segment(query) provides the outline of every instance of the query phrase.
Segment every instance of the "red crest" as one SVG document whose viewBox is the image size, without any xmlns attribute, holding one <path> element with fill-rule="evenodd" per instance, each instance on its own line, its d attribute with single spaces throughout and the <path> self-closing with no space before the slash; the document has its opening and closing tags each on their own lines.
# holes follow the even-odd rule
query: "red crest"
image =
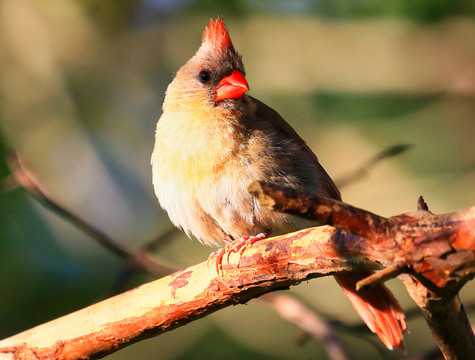
<svg viewBox="0 0 475 360">
<path fill-rule="evenodd" d="M 205 29 L 203 33 L 202 39 L 202 43 L 214 48 L 221 48 L 225 47 L 228 48 L 233 49 L 233 45 L 230 38 L 226 27 L 223 22 L 221 18 L 219 18 L 215 21 L 211 18 L 209 24 Z"/>
</svg>

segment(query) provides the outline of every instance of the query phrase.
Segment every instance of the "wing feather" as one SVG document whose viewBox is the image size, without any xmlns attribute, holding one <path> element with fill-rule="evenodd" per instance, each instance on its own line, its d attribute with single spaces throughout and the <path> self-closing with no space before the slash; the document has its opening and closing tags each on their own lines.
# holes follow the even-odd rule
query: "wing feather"
<svg viewBox="0 0 475 360">
<path fill-rule="evenodd" d="M 313 152 L 306 143 L 290 125 L 274 110 L 260 101 L 249 96 L 253 102 L 258 106 L 255 112 L 255 116 L 262 120 L 272 124 L 278 133 L 300 145 L 303 151 L 308 155 L 309 161 L 313 162 L 316 167 L 319 169 L 320 179 L 321 192 L 325 195 L 334 199 L 341 200 L 341 194 L 331 178 L 321 165 L 318 160 L 317 156 Z"/>
</svg>

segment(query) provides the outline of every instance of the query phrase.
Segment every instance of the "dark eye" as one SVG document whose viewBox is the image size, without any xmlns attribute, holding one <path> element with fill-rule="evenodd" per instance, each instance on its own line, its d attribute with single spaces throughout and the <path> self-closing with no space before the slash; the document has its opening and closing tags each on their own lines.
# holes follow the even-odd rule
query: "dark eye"
<svg viewBox="0 0 475 360">
<path fill-rule="evenodd" d="M 210 75 L 209 71 L 205 70 L 201 70 L 199 74 L 199 79 L 202 83 L 206 83 L 209 82 L 210 78 L 211 78 Z"/>
</svg>

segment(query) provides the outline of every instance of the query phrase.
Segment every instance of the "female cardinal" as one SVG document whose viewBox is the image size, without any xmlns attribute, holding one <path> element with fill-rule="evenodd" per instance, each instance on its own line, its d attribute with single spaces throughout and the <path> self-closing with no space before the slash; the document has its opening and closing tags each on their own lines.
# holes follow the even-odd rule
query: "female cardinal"
<svg viewBox="0 0 475 360">
<path fill-rule="evenodd" d="M 207 244 L 228 242 L 258 233 L 273 234 L 285 233 L 310 226 L 309 221 L 295 216 L 266 209 L 248 192 L 248 186 L 254 181 L 263 181 L 284 187 L 298 188 L 304 191 L 341 200 L 339 191 L 314 154 L 299 135 L 276 111 L 259 101 L 245 94 L 249 90 L 241 57 L 235 50 L 223 21 L 219 19 L 210 21 L 203 34 L 201 46 L 194 56 L 179 70 L 167 90 L 163 106 L 163 113 L 157 125 L 155 146 L 152 156 L 153 181 L 155 192 L 161 205 L 167 212 L 173 224 Z M 335 278 L 351 301 L 356 310 L 372 331 L 376 333 L 389 349 L 396 347 L 403 350 L 402 334 L 406 329 L 403 311 L 391 293 L 384 285 L 356 291 L 355 285 L 358 280 L 368 276 L 371 272 L 339 273 Z M 263 237 L 257 236 L 254 241 Z"/>
</svg>

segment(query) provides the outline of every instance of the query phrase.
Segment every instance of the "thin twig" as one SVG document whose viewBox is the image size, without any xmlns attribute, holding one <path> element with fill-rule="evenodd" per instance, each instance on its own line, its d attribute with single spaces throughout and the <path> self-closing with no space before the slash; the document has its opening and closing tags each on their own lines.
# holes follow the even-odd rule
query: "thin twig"
<svg viewBox="0 0 475 360">
<path fill-rule="evenodd" d="M 50 196 L 31 171 L 25 167 L 19 154 L 16 153 L 8 157 L 8 163 L 12 171 L 12 174 L 17 183 L 39 202 L 42 205 L 57 214 L 89 236 L 106 249 L 118 256 L 131 262 L 135 266 L 153 274 L 160 276 L 169 273 L 171 269 L 161 264 L 152 257 L 149 253 L 143 252 L 133 252 L 115 240 L 99 229 L 68 209 Z"/>
<path fill-rule="evenodd" d="M 374 287 L 383 283 L 397 276 L 407 270 L 407 266 L 404 264 L 395 264 L 376 272 L 369 276 L 357 282 L 356 286 L 356 290 L 358 291 L 363 288 L 368 287 Z"/>
<path fill-rule="evenodd" d="M 151 241 L 146 243 L 145 245 L 140 248 L 142 251 L 149 252 L 155 251 L 160 247 L 167 243 L 172 237 L 176 235 L 179 231 L 176 227 L 171 227 L 163 233 L 161 234 Z"/>
<path fill-rule="evenodd" d="M 280 315 L 284 319 L 295 324 L 301 329 L 307 333 L 320 340 L 324 345 L 330 359 L 335 360 L 345 360 L 350 359 L 350 355 L 339 337 L 335 332 L 330 324 L 318 315 L 312 310 L 307 307 L 299 300 L 289 295 L 285 294 L 270 293 L 259 298 L 271 305 Z"/>
<path fill-rule="evenodd" d="M 382 150 L 362 164 L 360 167 L 346 175 L 342 176 L 335 181 L 339 189 L 349 185 L 359 180 L 368 174 L 370 170 L 375 167 L 378 163 L 385 159 L 399 155 L 405 152 L 410 149 L 414 145 L 408 144 L 397 144 Z"/>
<path fill-rule="evenodd" d="M 110 295 L 116 295 L 126 290 L 125 283 L 138 271 L 142 271 L 158 277 L 168 275 L 178 270 L 178 269 L 160 263 L 161 269 L 161 274 L 154 273 L 150 273 L 147 268 L 140 266 L 141 262 L 139 260 L 138 267 L 136 262 L 127 262 L 123 268 L 119 272 L 111 288 Z M 142 254 L 142 256 L 146 256 L 157 248 L 168 242 L 176 232 L 174 228 L 167 231 L 152 241 L 144 245 L 133 252 L 137 255 Z"/>
</svg>

